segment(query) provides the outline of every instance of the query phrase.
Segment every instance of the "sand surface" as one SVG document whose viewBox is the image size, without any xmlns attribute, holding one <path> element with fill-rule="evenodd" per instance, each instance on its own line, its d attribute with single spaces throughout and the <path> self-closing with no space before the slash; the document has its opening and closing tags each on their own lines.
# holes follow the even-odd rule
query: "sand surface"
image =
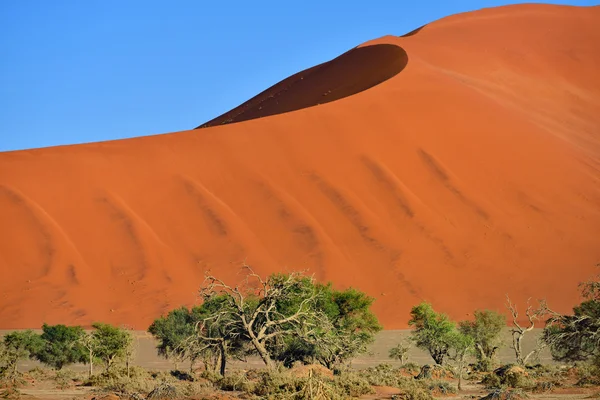
<svg viewBox="0 0 600 400">
<path fill-rule="evenodd" d="M 240 281 L 239 268 L 244 259 L 261 274 L 307 268 L 321 281 L 333 281 L 337 287 L 356 286 L 376 298 L 374 309 L 387 329 L 406 328 L 410 307 L 424 299 L 456 319 L 467 318 L 476 307 L 502 310 L 505 292 L 522 305 L 526 298 L 546 297 L 551 307 L 565 313 L 578 301 L 577 283 L 593 275 L 600 252 L 600 7 L 567 7 L 544 5 L 520 5 L 478 11 L 438 20 L 405 37 L 387 36 L 364 44 L 337 59 L 289 78 L 201 129 L 126 140 L 0 153 L 0 329 L 39 327 L 44 322 L 88 325 L 97 320 L 145 329 L 154 318 L 172 308 L 197 303 L 197 290 L 207 269 L 230 282 Z"/>
</svg>

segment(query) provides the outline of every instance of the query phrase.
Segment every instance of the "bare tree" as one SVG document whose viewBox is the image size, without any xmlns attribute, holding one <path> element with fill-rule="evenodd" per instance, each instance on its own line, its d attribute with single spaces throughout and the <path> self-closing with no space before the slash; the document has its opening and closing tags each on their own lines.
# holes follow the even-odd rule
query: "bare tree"
<svg viewBox="0 0 600 400">
<path fill-rule="evenodd" d="M 507 301 L 506 306 L 511 313 L 513 320 L 513 327 L 511 330 L 512 338 L 513 342 L 512 347 L 514 349 L 517 362 L 521 365 L 526 365 L 531 358 L 536 356 L 547 346 L 542 340 L 538 341 L 536 346 L 533 350 L 526 354 L 524 354 L 522 346 L 522 341 L 527 332 L 529 332 L 535 328 L 535 323 L 547 315 L 553 313 L 548 307 L 546 302 L 544 299 L 538 300 L 538 307 L 534 308 L 530 303 L 530 299 L 527 300 L 527 308 L 524 315 L 527 317 L 527 326 L 521 326 L 518 321 L 519 315 L 516 305 L 512 303 L 507 293 L 506 298 Z"/>
<path fill-rule="evenodd" d="M 206 345 L 223 346 L 228 342 L 206 333 L 213 327 L 220 329 L 221 338 L 232 340 L 240 339 L 249 343 L 268 368 L 275 368 L 276 364 L 268 350 L 277 344 L 281 339 L 295 335 L 310 337 L 327 318 L 320 312 L 315 310 L 313 306 L 318 294 L 313 284 L 305 285 L 306 279 L 311 284 L 314 279 L 297 272 L 288 274 L 272 275 L 264 279 L 254 272 L 250 266 L 244 264 L 242 268 L 249 272 L 242 285 L 231 286 L 208 273 L 199 294 L 205 302 L 219 296 L 225 300 L 223 306 L 199 325 L 198 334 Z M 281 310 L 281 304 L 287 304 L 288 308 L 284 314 Z M 226 358 L 222 356 L 221 363 Z"/>
<path fill-rule="evenodd" d="M 86 332 L 80 339 L 81 345 L 86 349 L 87 353 L 87 360 L 89 364 L 88 375 L 91 379 L 93 373 L 94 358 L 96 358 L 96 352 L 98 347 L 98 343 L 96 338 L 92 332 Z"/>
</svg>

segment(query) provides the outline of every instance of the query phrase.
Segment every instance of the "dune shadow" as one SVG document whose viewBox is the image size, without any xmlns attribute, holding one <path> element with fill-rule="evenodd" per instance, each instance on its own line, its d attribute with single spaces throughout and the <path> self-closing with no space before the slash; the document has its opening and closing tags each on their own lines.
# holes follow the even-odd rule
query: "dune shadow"
<svg viewBox="0 0 600 400">
<path fill-rule="evenodd" d="M 354 48 L 334 59 L 298 73 L 276 84 L 239 106 L 197 127 L 196 129 L 244 121 L 293 111 L 335 101 L 359 93 L 375 86 L 393 77 L 402 71 L 408 65 L 408 56 L 405 50 L 398 46 L 390 44 L 378 44 Z"/>
</svg>

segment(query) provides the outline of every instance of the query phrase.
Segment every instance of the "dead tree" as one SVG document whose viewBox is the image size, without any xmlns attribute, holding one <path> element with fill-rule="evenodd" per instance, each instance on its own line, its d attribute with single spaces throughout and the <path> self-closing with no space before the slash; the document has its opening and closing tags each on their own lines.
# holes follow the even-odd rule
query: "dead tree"
<svg viewBox="0 0 600 400">
<path fill-rule="evenodd" d="M 318 294 L 314 286 L 312 277 L 308 277 L 298 272 L 281 275 L 272 275 L 265 280 L 254 272 L 250 266 L 244 264 L 242 268 L 248 272 L 246 279 L 242 285 L 231 286 L 208 273 L 199 294 L 206 302 L 218 296 L 225 300 L 222 307 L 201 323 L 198 335 L 206 345 L 217 346 L 227 345 L 227 340 L 239 340 L 248 342 L 269 369 L 277 367 L 269 351 L 269 347 L 284 338 L 293 336 L 310 337 L 327 318 L 313 307 Z M 285 315 L 277 306 L 285 302 L 295 304 Z M 218 327 L 221 336 L 205 334 L 210 327 Z M 306 284 L 307 279 L 310 284 Z"/>
<path fill-rule="evenodd" d="M 538 307 L 534 309 L 530 303 L 530 299 L 527 300 L 527 308 L 524 315 L 527 317 L 527 326 L 521 326 L 518 321 L 519 314 L 516 305 L 512 303 L 507 293 L 506 298 L 507 301 L 506 306 L 511 313 L 513 320 L 513 327 L 511 330 L 513 344 L 512 347 L 514 349 L 517 363 L 521 365 L 526 365 L 529 360 L 540 353 L 546 345 L 543 341 L 539 341 L 534 349 L 525 355 L 523 354 L 522 341 L 527 332 L 532 331 L 535 327 L 535 323 L 540 320 L 545 316 L 551 313 L 545 300 L 538 300 Z"/>
</svg>

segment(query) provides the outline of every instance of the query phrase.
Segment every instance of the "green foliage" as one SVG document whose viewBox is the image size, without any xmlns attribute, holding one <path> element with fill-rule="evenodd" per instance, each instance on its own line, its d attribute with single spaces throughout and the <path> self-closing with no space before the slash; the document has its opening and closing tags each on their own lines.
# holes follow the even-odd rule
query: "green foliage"
<svg viewBox="0 0 600 400">
<path fill-rule="evenodd" d="M 600 360 L 600 276 L 594 281 L 585 282 L 580 285 L 586 300 L 573 309 L 573 315 L 555 315 L 547 321 L 543 337 L 544 341 L 549 345 L 553 358 L 560 361 L 589 361 Z"/>
<path fill-rule="evenodd" d="M 14 383 L 18 375 L 17 369 L 19 361 L 28 358 L 37 352 L 42 348 L 43 344 L 41 337 L 30 330 L 25 331 L 15 331 L 5 335 L 0 346 L 0 380 L 8 379 Z"/>
<path fill-rule="evenodd" d="M 389 358 L 394 359 L 400 361 L 401 365 L 405 364 L 408 358 L 408 352 L 410 349 L 410 345 L 407 343 L 403 342 L 390 349 L 388 354 Z"/>
<path fill-rule="evenodd" d="M 64 366 L 75 363 L 86 362 L 86 352 L 80 342 L 82 337 L 84 336 L 84 332 L 82 328 L 78 326 L 69 327 L 64 325 L 51 325 L 44 324 L 42 328 L 43 332 L 41 338 L 43 341 L 43 346 L 33 354 L 34 358 L 45 364 L 58 370 L 62 369 Z"/>
<path fill-rule="evenodd" d="M 427 350 L 437 365 L 442 365 L 449 352 L 454 333 L 456 328 L 453 322 L 444 314 L 435 312 L 429 303 L 424 302 L 412 308 L 411 313 L 411 318 L 409 321 L 409 325 L 414 327 L 413 333 L 411 334 L 411 338 L 420 349 Z"/>
<path fill-rule="evenodd" d="M 352 288 L 340 291 L 333 289 L 332 285 L 314 284 L 311 280 L 304 279 L 299 282 L 304 288 L 296 292 L 300 295 L 290 297 L 281 309 L 283 315 L 289 315 L 305 299 L 302 294 L 316 289 L 318 294 L 311 308 L 312 313 L 322 313 L 327 318 L 327 322 L 314 331 L 313 335 L 305 336 L 292 336 L 288 337 L 281 351 L 274 351 L 274 358 L 289 366 L 298 361 L 308 364 L 317 362 L 331 369 L 367 351 L 367 346 L 374 341 L 374 335 L 382 329 L 377 319 L 370 309 L 374 299 L 356 289 Z"/>
<path fill-rule="evenodd" d="M 471 337 L 474 343 L 474 352 L 478 361 L 477 368 L 481 371 L 490 371 L 493 365 L 494 357 L 501 344 L 501 333 L 506 324 L 505 316 L 495 311 L 485 310 L 477 310 L 474 314 L 474 321 L 462 321 L 459 325 L 459 329 L 462 333 Z"/>
<path fill-rule="evenodd" d="M 95 329 L 92 334 L 96 344 L 95 355 L 104 362 L 107 371 L 113 366 L 115 361 L 125 358 L 127 351 L 133 344 L 133 337 L 131 333 L 124 329 L 103 323 L 95 323 L 91 326 Z"/>
<path fill-rule="evenodd" d="M 176 356 L 184 358 L 184 351 L 181 344 L 195 333 L 195 325 L 199 320 L 198 314 L 200 313 L 197 307 L 191 310 L 185 307 L 181 307 L 171 311 L 166 316 L 162 316 L 153 322 L 148 329 L 148 332 L 152 334 L 159 342 L 157 348 L 159 355 L 168 358 Z"/>
</svg>

